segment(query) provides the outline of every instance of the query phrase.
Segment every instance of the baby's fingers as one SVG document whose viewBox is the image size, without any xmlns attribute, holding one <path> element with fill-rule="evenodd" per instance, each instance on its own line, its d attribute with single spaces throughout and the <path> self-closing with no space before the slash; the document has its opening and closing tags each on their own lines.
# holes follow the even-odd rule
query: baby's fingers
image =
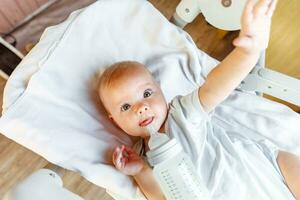
<svg viewBox="0 0 300 200">
<path fill-rule="evenodd" d="M 113 153 L 113 161 L 114 165 L 117 165 L 118 162 L 120 162 L 122 155 L 122 153 L 119 147 L 116 147 Z"/>
<path fill-rule="evenodd" d="M 120 170 L 124 168 L 125 164 L 123 157 L 122 159 L 122 155 L 123 154 L 119 153 L 115 162 L 115 164 L 116 168 Z"/>
<path fill-rule="evenodd" d="M 271 17 L 275 9 L 277 2 L 277 0 L 260 0 L 255 6 L 253 11 L 255 16 L 257 17 L 264 16 L 264 15 L 270 17 Z"/>
<path fill-rule="evenodd" d="M 258 17 L 259 17 L 266 14 L 269 8 L 269 6 L 272 1 L 273 0 L 259 0 L 255 5 L 253 11 L 255 16 Z"/>
<path fill-rule="evenodd" d="M 128 155 L 125 149 L 125 146 L 123 145 L 120 147 L 116 147 L 114 152 L 113 155 L 113 162 L 114 164 L 117 169 L 122 171 L 125 167 L 129 160 Z"/>
<path fill-rule="evenodd" d="M 246 23 L 250 22 L 253 17 L 253 9 L 255 4 L 254 0 L 248 0 L 245 6 L 243 13 L 242 19 L 245 20 Z"/>
<path fill-rule="evenodd" d="M 271 5 L 270 3 L 269 8 L 266 14 L 267 14 L 268 17 L 272 17 L 273 14 L 276 7 L 278 1 L 276 0 L 272 0 Z"/>
<path fill-rule="evenodd" d="M 117 165 L 117 169 L 122 170 L 125 166 L 125 160 L 122 158 L 121 158 L 118 163 Z"/>
<path fill-rule="evenodd" d="M 132 148 L 128 147 L 125 146 L 126 153 L 129 155 L 133 154 L 137 154 Z"/>
</svg>

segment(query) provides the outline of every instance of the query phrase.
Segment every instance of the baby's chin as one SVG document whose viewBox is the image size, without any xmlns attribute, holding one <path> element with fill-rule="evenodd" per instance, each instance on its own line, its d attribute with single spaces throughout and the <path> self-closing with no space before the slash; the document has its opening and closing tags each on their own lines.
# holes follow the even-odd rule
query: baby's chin
<svg viewBox="0 0 300 200">
<path fill-rule="evenodd" d="M 131 132 L 132 133 L 127 132 L 128 135 L 134 137 L 139 137 L 146 138 L 150 136 L 150 134 L 146 131 L 148 130 L 143 130 L 141 127 L 137 133 L 137 131 L 133 133 Z"/>
<path fill-rule="evenodd" d="M 144 138 L 145 139 L 150 137 L 150 136 L 149 132 L 145 131 L 145 132 L 140 133 L 140 137 Z"/>
</svg>

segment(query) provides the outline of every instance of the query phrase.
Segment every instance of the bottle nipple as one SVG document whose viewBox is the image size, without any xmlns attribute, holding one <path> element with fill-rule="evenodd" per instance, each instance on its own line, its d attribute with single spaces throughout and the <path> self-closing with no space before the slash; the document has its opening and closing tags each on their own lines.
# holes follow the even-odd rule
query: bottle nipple
<svg viewBox="0 0 300 200">
<path fill-rule="evenodd" d="M 167 142 L 168 140 L 169 142 L 169 137 L 167 135 L 163 134 L 157 132 L 153 126 L 153 124 L 152 126 L 151 124 L 146 127 L 148 131 L 150 134 L 150 138 L 148 144 L 148 145 L 150 149 L 150 150 L 154 149 L 163 144 Z"/>
</svg>

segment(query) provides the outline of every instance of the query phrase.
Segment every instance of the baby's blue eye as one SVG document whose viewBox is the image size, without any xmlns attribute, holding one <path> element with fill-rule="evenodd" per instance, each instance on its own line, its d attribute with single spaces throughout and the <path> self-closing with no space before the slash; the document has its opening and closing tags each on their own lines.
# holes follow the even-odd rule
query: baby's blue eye
<svg viewBox="0 0 300 200">
<path fill-rule="evenodd" d="M 123 111 L 123 112 L 128 110 L 130 107 L 130 105 L 128 104 L 123 104 L 125 105 L 121 106 L 121 111 Z"/>
<path fill-rule="evenodd" d="M 151 96 L 153 92 L 151 92 L 153 91 L 149 89 L 145 91 L 143 96 L 145 97 L 143 98 L 147 98 Z"/>
</svg>

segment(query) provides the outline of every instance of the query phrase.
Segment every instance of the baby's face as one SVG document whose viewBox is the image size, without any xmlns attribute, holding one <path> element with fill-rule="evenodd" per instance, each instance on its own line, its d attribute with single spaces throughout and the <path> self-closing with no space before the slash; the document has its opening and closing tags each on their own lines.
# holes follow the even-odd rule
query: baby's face
<svg viewBox="0 0 300 200">
<path fill-rule="evenodd" d="M 149 73 L 144 68 L 138 68 L 126 73 L 127 75 L 123 76 L 117 80 L 115 80 L 112 86 L 107 87 L 104 90 L 104 96 L 102 99 L 104 105 L 109 113 L 109 117 L 123 130 L 128 134 L 134 136 L 139 136 L 144 138 L 150 135 L 145 127 L 150 124 L 157 130 L 161 128 L 167 116 L 167 104 L 160 88 Z"/>
</svg>

